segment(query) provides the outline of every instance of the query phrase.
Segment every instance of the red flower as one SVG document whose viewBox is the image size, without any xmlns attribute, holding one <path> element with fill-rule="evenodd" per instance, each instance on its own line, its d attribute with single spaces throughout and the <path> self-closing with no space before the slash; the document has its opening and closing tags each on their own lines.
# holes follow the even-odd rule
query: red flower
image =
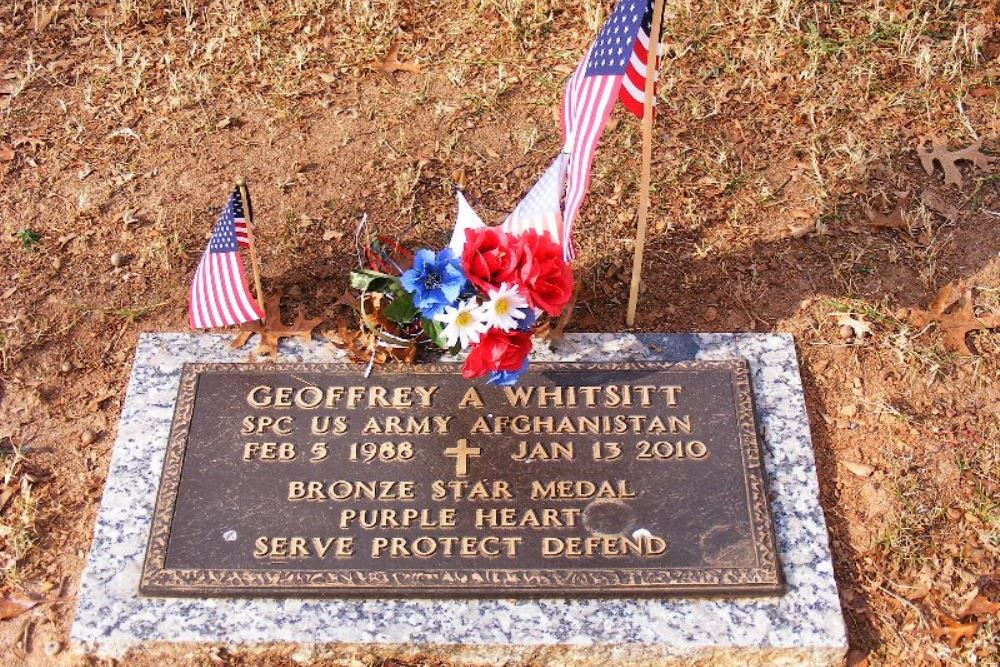
<svg viewBox="0 0 1000 667">
<path fill-rule="evenodd" d="M 463 370 L 463 377 L 468 378 L 480 377 L 494 371 L 519 371 L 532 348 L 530 333 L 517 331 L 505 332 L 497 328 L 490 328 L 483 336 L 467 357 Z"/>
<path fill-rule="evenodd" d="M 519 240 L 520 252 L 520 261 L 517 274 L 517 283 L 531 305 L 541 309 L 551 316 L 558 316 L 572 297 L 574 283 L 572 269 L 563 259 L 562 248 L 546 234 L 540 234 L 532 229 L 521 235 Z"/>
<path fill-rule="evenodd" d="M 496 228 L 483 227 L 475 229 L 466 230 L 466 242 L 463 249 L 462 264 L 468 279 L 480 290 L 488 293 L 490 289 L 498 289 L 503 282 L 514 282 L 515 276 L 520 258 L 515 237 Z"/>
</svg>

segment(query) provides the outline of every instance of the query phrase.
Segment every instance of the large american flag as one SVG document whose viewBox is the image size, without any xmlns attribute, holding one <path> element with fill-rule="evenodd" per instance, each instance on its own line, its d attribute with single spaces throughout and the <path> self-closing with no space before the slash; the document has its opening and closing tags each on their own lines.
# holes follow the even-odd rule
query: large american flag
<svg viewBox="0 0 1000 667">
<path fill-rule="evenodd" d="M 562 111 L 563 140 L 570 152 L 566 190 L 564 253 L 567 260 L 573 258 L 572 228 L 590 184 L 590 175 L 596 147 L 616 100 L 621 99 L 627 108 L 641 117 L 643 103 L 650 27 L 652 22 L 653 0 L 621 0 L 605 23 L 596 40 L 569 80 L 565 90 Z"/>
<path fill-rule="evenodd" d="M 502 230 L 516 235 L 532 229 L 542 234 L 547 234 L 557 243 L 562 243 L 564 238 L 563 220 L 561 206 L 567 159 L 566 153 L 560 153 L 536 184 L 529 191 L 524 198 L 501 225 Z"/>
<path fill-rule="evenodd" d="M 239 247 L 249 246 L 246 224 L 238 189 L 230 198 L 217 223 L 210 241 L 197 268 L 190 290 L 189 307 L 189 321 L 192 328 L 214 328 L 238 324 L 261 319 L 264 313 L 250 291 Z M 242 221 L 243 234 L 241 240 L 237 220 Z"/>
</svg>

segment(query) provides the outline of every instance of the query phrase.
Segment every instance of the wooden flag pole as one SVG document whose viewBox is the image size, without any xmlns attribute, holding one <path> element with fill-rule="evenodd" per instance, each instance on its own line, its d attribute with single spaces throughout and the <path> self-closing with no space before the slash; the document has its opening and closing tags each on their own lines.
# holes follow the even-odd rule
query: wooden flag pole
<svg viewBox="0 0 1000 667">
<path fill-rule="evenodd" d="M 255 245 L 254 224 L 252 211 L 246 185 L 246 180 L 242 175 L 236 178 L 236 184 L 239 190 L 246 222 L 248 246 L 250 255 L 251 263 L 258 303 L 262 313 L 264 312 L 264 294 L 262 290 L 259 261 Z M 265 318 L 262 314 L 261 322 L 264 322 Z"/>
<path fill-rule="evenodd" d="M 653 115 L 654 90 L 657 60 L 660 41 L 659 37 L 664 5 L 664 0 L 655 0 L 654 4 L 647 57 L 642 124 L 642 159 L 640 179 L 640 196 L 637 220 L 637 229 L 626 321 L 627 326 L 634 326 L 640 287 L 650 194 L 651 174 Z"/>
</svg>

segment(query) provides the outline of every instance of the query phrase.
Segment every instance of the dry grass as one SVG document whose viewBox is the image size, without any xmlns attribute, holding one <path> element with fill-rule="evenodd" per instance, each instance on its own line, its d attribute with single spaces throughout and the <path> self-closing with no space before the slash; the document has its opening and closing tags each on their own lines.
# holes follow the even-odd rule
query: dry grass
<svg viewBox="0 0 1000 667">
<path fill-rule="evenodd" d="M 19 565 L 25 561 L 36 541 L 35 515 L 37 502 L 32 489 L 37 478 L 24 470 L 24 462 L 28 452 L 27 447 L 15 445 L 9 438 L 1 438 L 0 443 L 0 590 L 8 589 L 21 583 L 23 578 Z"/>
</svg>

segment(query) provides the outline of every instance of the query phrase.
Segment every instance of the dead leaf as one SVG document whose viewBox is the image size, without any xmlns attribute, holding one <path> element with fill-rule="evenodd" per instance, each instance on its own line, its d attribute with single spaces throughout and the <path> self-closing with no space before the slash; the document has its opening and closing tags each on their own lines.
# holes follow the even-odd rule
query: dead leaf
<svg viewBox="0 0 1000 667">
<path fill-rule="evenodd" d="M 381 63 L 377 64 L 378 69 L 388 74 L 392 74 L 398 71 L 414 73 L 420 73 L 422 67 L 417 63 L 412 62 L 408 63 L 401 62 L 398 58 L 399 51 L 401 44 L 401 40 L 397 37 L 392 42 L 385 58 Z"/>
<path fill-rule="evenodd" d="M 976 317 L 972 289 L 962 289 L 958 284 L 948 284 L 940 289 L 927 310 L 915 308 L 909 310 L 909 319 L 915 326 L 922 328 L 936 322 L 944 334 L 944 343 L 947 348 L 958 353 L 972 355 L 977 354 L 967 341 L 967 335 L 973 331 L 990 329 L 1000 327 L 1000 315 Z"/>
<path fill-rule="evenodd" d="M 137 141 L 141 141 L 139 134 L 133 129 L 126 127 L 121 127 L 114 130 L 107 135 L 106 140 L 110 140 L 118 138 L 125 139 L 133 139 Z"/>
<path fill-rule="evenodd" d="M 0 162 L 4 162 L 4 163 L 13 161 L 16 155 L 14 150 L 7 146 L 0 145 Z"/>
<path fill-rule="evenodd" d="M 3 513 L 12 499 L 17 489 L 14 485 L 10 485 L 0 493 L 0 516 Z"/>
<path fill-rule="evenodd" d="M 34 31 L 37 33 L 43 32 L 59 12 L 61 1 L 57 0 L 51 8 L 47 10 L 36 9 L 34 25 Z"/>
<path fill-rule="evenodd" d="M 338 241 L 342 239 L 344 235 L 343 231 L 329 229 L 324 231 L 322 238 L 323 241 L 327 241 L 334 240 Z"/>
<path fill-rule="evenodd" d="M 570 300 L 567 304 L 562 313 L 556 320 L 549 320 L 547 329 L 539 334 L 551 343 L 558 343 L 564 336 L 565 329 L 568 324 L 573 312 L 580 290 L 580 283 L 577 282 Z"/>
<path fill-rule="evenodd" d="M 337 74 L 333 73 L 319 72 L 318 76 L 324 83 L 331 84 L 335 82 L 339 78 Z"/>
<path fill-rule="evenodd" d="M 42 603 L 43 601 L 24 598 L 15 598 L 8 596 L 0 598 L 0 621 L 10 620 L 32 609 Z"/>
<path fill-rule="evenodd" d="M 352 289 L 348 288 L 340 295 L 334 305 L 334 307 L 338 307 L 342 305 L 346 305 L 352 308 L 356 308 L 358 301 L 355 293 Z"/>
<path fill-rule="evenodd" d="M 867 214 L 872 227 L 909 230 L 909 224 L 904 215 L 910 200 L 909 193 L 902 193 L 898 195 L 896 204 L 893 211 L 888 215 L 884 215 L 875 211 L 868 211 Z"/>
<path fill-rule="evenodd" d="M 968 161 L 980 169 L 987 170 L 994 159 L 981 152 L 982 139 L 978 139 L 971 145 L 957 151 L 949 151 L 946 146 L 932 139 L 930 148 L 926 146 L 927 138 L 923 138 L 917 148 L 918 155 L 925 172 L 929 175 L 933 175 L 935 161 L 940 165 L 944 173 L 944 180 L 946 184 L 953 184 L 961 188 L 963 184 L 961 171 L 957 163 L 961 161 Z"/>
<path fill-rule="evenodd" d="M 869 477 L 875 470 L 872 466 L 865 464 L 847 460 L 841 461 L 841 462 L 844 467 L 853 474 L 860 477 Z"/>
<path fill-rule="evenodd" d="M 956 222 L 959 216 L 959 208 L 948 203 L 943 197 L 928 189 L 923 192 L 921 196 L 921 202 L 925 207 L 941 216 L 951 222 Z"/>
<path fill-rule="evenodd" d="M 815 211 L 804 208 L 794 208 L 787 213 L 790 217 L 795 218 L 798 222 L 788 224 L 788 229 L 793 239 L 798 239 L 818 231 L 818 221 Z"/>
<path fill-rule="evenodd" d="M 60 250 L 64 249 L 67 244 L 74 239 L 77 238 L 78 234 L 74 232 L 61 236 L 57 240 L 57 245 Z"/>
<path fill-rule="evenodd" d="M 985 596 L 981 594 L 977 594 L 972 598 L 959 615 L 962 619 L 975 616 L 988 616 L 1000 612 L 1000 603 L 991 601 Z"/>
<path fill-rule="evenodd" d="M 41 148 L 46 144 L 43 140 L 33 137 L 23 136 L 12 139 L 12 145 L 15 149 L 25 145 L 29 146 L 32 151 L 36 151 Z"/>
<path fill-rule="evenodd" d="M 799 239 L 817 231 L 817 222 L 815 218 L 794 224 L 789 224 L 788 227 L 791 238 Z"/>
<path fill-rule="evenodd" d="M 279 291 L 273 295 L 264 299 L 265 322 L 257 321 L 243 324 L 240 328 L 240 332 L 231 344 L 233 348 L 242 348 L 254 333 L 260 334 L 260 340 L 255 351 L 262 356 L 277 356 L 280 338 L 295 337 L 307 342 L 311 339 L 313 329 L 323 321 L 322 317 L 307 319 L 304 313 L 304 306 L 298 305 L 295 318 L 291 325 L 284 325 L 281 319 L 280 304 L 283 292 Z"/>
<path fill-rule="evenodd" d="M 847 659 L 847 667 L 868 667 L 868 654 L 859 649 L 852 649 L 849 653 Z"/>
<path fill-rule="evenodd" d="M 977 622 L 969 623 L 962 623 L 946 615 L 942 615 L 942 625 L 931 626 L 929 630 L 932 636 L 937 639 L 946 639 L 951 647 L 956 648 L 962 639 L 970 639 L 974 637 L 981 624 Z"/>
<path fill-rule="evenodd" d="M 460 190 L 465 190 L 468 182 L 468 178 L 464 168 L 460 167 L 453 171 L 452 176 L 452 180 L 456 188 Z"/>
<path fill-rule="evenodd" d="M 102 405 L 117 395 L 117 391 L 113 390 L 106 390 L 94 396 L 88 403 L 88 409 L 92 412 L 96 412 L 103 409 Z"/>
<path fill-rule="evenodd" d="M 368 363 L 374 354 L 378 362 L 375 352 L 377 343 L 375 338 L 370 332 L 349 328 L 341 318 L 337 323 L 337 333 L 330 339 L 333 345 L 346 351 L 350 359 L 357 363 Z"/>
<path fill-rule="evenodd" d="M 861 341 L 867 335 L 872 335 L 872 330 L 869 324 L 860 316 L 856 318 L 846 313 L 842 313 L 837 315 L 837 324 L 842 327 L 846 326 L 852 330 L 854 339 Z"/>
</svg>

